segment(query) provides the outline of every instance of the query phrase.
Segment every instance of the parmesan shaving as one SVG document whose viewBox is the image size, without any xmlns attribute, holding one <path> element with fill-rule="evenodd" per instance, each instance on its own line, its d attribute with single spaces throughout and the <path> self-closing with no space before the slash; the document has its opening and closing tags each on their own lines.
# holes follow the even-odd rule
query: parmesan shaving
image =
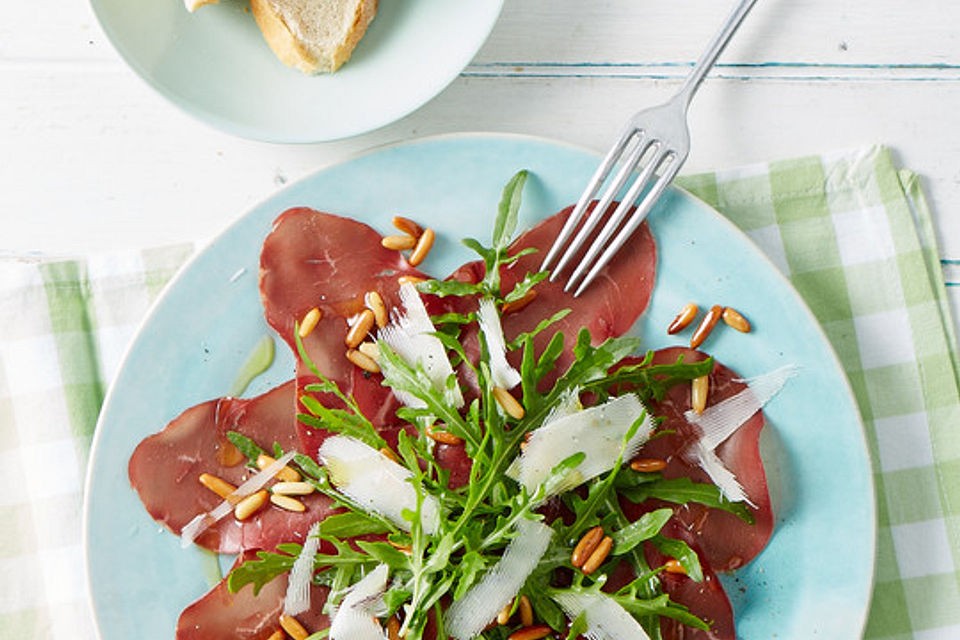
<svg viewBox="0 0 960 640">
<path fill-rule="evenodd" d="M 253 475 L 230 494 L 214 510 L 196 515 L 181 531 L 181 547 L 186 548 L 196 540 L 206 530 L 227 515 L 232 512 L 237 501 L 260 490 L 282 470 L 293 458 L 296 452 L 289 451 L 259 472 Z"/>
<path fill-rule="evenodd" d="M 446 401 L 453 406 L 459 408 L 465 404 L 459 385 L 448 385 L 447 381 L 455 374 L 443 344 L 434 334 L 436 330 L 414 284 L 407 282 L 401 285 L 399 290 L 405 313 L 395 315 L 392 323 L 379 331 L 378 338 L 388 345 L 398 356 L 411 366 L 421 366 L 426 373 L 436 391 L 443 393 Z M 404 404 L 413 408 L 425 408 L 423 401 L 408 392 L 393 388 L 394 395 Z M 388 382 L 391 376 L 389 363 L 384 359 L 379 363 Z"/>
<path fill-rule="evenodd" d="M 703 434 L 701 441 L 711 450 L 715 449 L 764 406 L 780 391 L 788 380 L 796 374 L 798 368 L 791 364 L 745 381 L 748 387 L 727 399 L 709 407 L 699 414 L 691 410 L 685 411 L 685 417 L 689 422 L 698 426 Z"/>
<path fill-rule="evenodd" d="M 715 452 L 717 448 L 769 402 L 797 372 L 797 366 L 788 365 L 762 375 L 746 380 L 747 388 L 728 398 L 707 408 L 701 415 L 689 409 L 684 415 L 689 422 L 698 426 L 702 432 L 701 439 L 692 447 L 691 455 L 728 500 L 745 502 L 755 507 L 733 473 L 724 464 Z"/>
<path fill-rule="evenodd" d="M 553 535 L 553 529 L 539 522 L 530 520 L 521 520 L 517 525 L 518 534 L 509 544 L 501 558 L 483 577 L 479 582 L 468 590 L 461 599 L 453 603 L 443 616 L 447 632 L 459 640 L 467 640 L 479 634 L 516 595 L 536 567 L 547 548 Z"/>
<path fill-rule="evenodd" d="M 511 389 L 521 382 L 521 375 L 506 360 L 506 346 L 500 316 L 492 299 L 484 298 L 479 302 L 478 317 L 478 324 L 489 354 L 489 362 L 493 384 L 506 389 Z"/>
<path fill-rule="evenodd" d="M 649 640 L 649 637 L 637 621 L 618 603 L 612 598 L 600 592 L 559 591 L 551 595 L 572 621 L 585 613 L 587 627 L 583 635 L 590 640 Z"/>
<path fill-rule="evenodd" d="M 409 470 L 363 442 L 347 436 L 338 435 L 326 438 L 318 451 L 318 458 L 328 470 L 331 482 L 341 491 L 368 511 L 378 513 L 406 531 L 410 531 L 410 522 L 403 518 L 403 510 L 416 511 L 417 495 L 414 486 L 407 480 L 413 476 Z M 439 505 L 434 497 L 427 495 L 422 497 L 421 512 L 421 525 L 425 533 L 433 535 L 439 523 Z"/>
<path fill-rule="evenodd" d="M 654 423 L 638 398 L 631 393 L 611 399 L 603 404 L 562 416 L 532 432 L 526 447 L 508 473 L 531 492 L 535 491 L 548 477 L 555 466 L 576 453 L 583 452 L 586 458 L 572 471 L 570 481 L 554 489 L 554 493 L 570 489 L 613 468 L 621 453 L 625 436 L 634 422 L 643 417 L 643 421 L 636 433 L 627 444 L 623 456 L 626 461 L 648 440 L 654 429 Z"/>
<path fill-rule="evenodd" d="M 320 544 L 319 533 L 320 523 L 316 522 L 310 528 L 300 553 L 295 560 L 288 579 L 288 584 L 284 600 L 283 613 L 289 616 L 296 616 L 310 608 L 310 588 L 314 565 L 314 559 Z"/>
<path fill-rule="evenodd" d="M 381 564 L 355 584 L 347 591 L 336 612 L 330 620 L 330 640 L 385 640 L 386 634 L 375 617 L 386 613 L 382 596 L 387 584 L 389 569 L 387 565 Z"/>
<path fill-rule="evenodd" d="M 693 448 L 697 463 L 703 469 L 718 488 L 726 499 L 733 502 L 745 502 L 755 507 L 754 503 L 750 500 L 742 486 L 731 471 L 726 468 L 715 452 L 700 441 Z"/>
</svg>

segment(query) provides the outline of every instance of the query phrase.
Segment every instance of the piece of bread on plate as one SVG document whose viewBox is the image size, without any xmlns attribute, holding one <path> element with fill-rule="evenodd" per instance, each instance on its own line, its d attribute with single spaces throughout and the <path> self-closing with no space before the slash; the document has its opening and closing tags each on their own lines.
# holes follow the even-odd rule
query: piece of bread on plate
<svg viewBox="0 0 960 640">
<path fill-rule="evenodd" d="M 284 64 L 308 74 L 335 71 L 350 58 L 352 52 L 362 37 L 377 11 L 377 0 L 250 0 L 251 9 L 265 39 L 272 50 Z"/>
</svg>

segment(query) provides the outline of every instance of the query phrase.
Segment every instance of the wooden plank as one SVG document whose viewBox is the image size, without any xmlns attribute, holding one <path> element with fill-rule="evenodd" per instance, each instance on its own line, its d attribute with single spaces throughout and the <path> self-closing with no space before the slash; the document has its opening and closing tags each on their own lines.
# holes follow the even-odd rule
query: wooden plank
<svg viewBox="0 0 960 640">
<path fill-rule="evenodd" d="M 765 64 L 840 64 L 864 66 L 900 64 L 927 66 L 960 65 L 960 49 L 956 45 L 956 25 L 960 23 L 960 3 L 937 0 L 874 0 L 870 2 L 838 2 L 834 0 L 760 0 L 723 58 L 726 63 Z M 675 0 L 671 3 L 646 0 L 507 0 L 501 18 L 477 59 L 477 63 L 621 63 L 641 64 L 686 63 L 695 58 L 730 8 L 733 0 Z M 113 59 L 113 52 L 97 26 L 89 3 L 57 0 L 6 3 L 0 27 L 0 60 L 66 60 Z M 235 11 L 237 0 L 230 0 L 230 6 L 210 7 L 204 11 Z M 30 27 L 38 22 L 42 15 L 42 27 Z M 414 0 L 383 0 L 391 3 Z"/>
<path fill-rule="evenodd" d="M 264 144 L 237 139 L 201 125 L 173 108 L 118 65 L 90 65 L 82 74 L 60 64 L 3 67 L 3 84 L 11 90 L 0 104 L 0 138 L 17 159 L 0 172 L 0 211 L 21 213 L 6 216 L 5 249 L 67 251 L 160 243 L 211 236 L 255 202 L 285 182 L 367 147 L 413 137 L 469 130 L 489 130 L 551 137 L 598 150 L 605 148 L 625 118 L 638 107 L 658 101 L 675 89 L 678 82 L 599 78 L 461 78 L 427 106 L 395 124 L 357 138 L 329 144 L 290 146 Z M 693 149 L 686 171 L 692 172 L 883 142 L 893 146 L 901 160 L 923 176 L 936 210 L 942 256 L 960 258 L 960 220 L 946 206 L 960 202 L 957 174 L 960 139 L 943 125 L 953 121 L 960 98 L 960 83 L 901 82 L 849 83 L 709 80 L 691 110 Z"/>
</svg>

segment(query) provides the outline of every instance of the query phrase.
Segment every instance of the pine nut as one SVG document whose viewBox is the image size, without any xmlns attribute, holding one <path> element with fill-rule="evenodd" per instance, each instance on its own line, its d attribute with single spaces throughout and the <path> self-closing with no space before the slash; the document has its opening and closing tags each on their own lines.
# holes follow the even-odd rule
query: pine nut
<svg viewBox="0 0 960 640">
<path fill-rule="evenodd" d="M 397 456 L 391 448 L 385 446 L 380 448 L 379 451 L 380 453 L 395 463 L 400 464 L 400 462 Z"/>
<path fill-rule="evenodd" d="M 376 362 L 379 360 L 379 348 L 375 342 L 362 342 L 357 348 L 357 350 Z"/>
<path fill-rule="evenodd" d="M 266 504 L 268 497 L 268 492 L 265 490 L 261 490 L 244 498 L 235 505 L 234 512 L 235 518 L 240 521 L 246 520 Z"/>
<path fill-rule="evenodd" d="M 699 347 L 712 331 L 722 315 L 723 309 L 720 305 L 714 305 L 707 313 L 693 334 L 690 344 L 691 348 L 695 348 Z"/>
<path fill-rule="evenodd" d="M 276 506 L 288 511 L 297 512 L 301 512 L 305 511 L 305 506 L 303 503 L 296 499 L 287 495 L 277 494 L 270 494 L 270 501 Z"/>
<path fill-rule="evenodd" d="M 301 479 L 300 474 L 296 471 L 288 466 L 285 466 L 276 474 L 276 478 L 281 481 L 290 482 L 299 482 Z M 262 470 L 276 461 L 273 457 L 265 454 L 260 454 L 257 459 L 256 462 L 257 467 Z"/>
<path fill-rule="evenodd" d="M 496 619 L 498 624 L 505 625 L 509 623 L 515 599 L 507 603 L 501 610 L 498 614 Z"/>
<path fill-rule="evenodd" d="M 746 333 L 751 332 L 751 326 L 748 320 L 740 313 L 736 310 L 730 307 L 727 307 L 723 309 L 722 318 L 727 325 L 741 332 Z"/>
<path fill-rule="evenodd" d="M 315 489 L 313 485 L 307 482 L 276 482 L 271 488 L 272 493 L 282 495 L 310 495 Z"/>
<path fill-rule="evenodd" d="M 520 596 L 519 609 L 521 619 L 521 623 L 525 628 L 530 626 L 534 623 L 532 605 L 528 597 L 525 594 Z"/>
<path fill-rule="evenodd" d="M 387 311 L 382 297 L 378 291 L 370 291 L 365 294 L 365 303 L 368 309 L 372 311 L 374 315 L 376 325 L 381 328 L 387 325 L 388 319 Z"/>
<path fill-rule="evenodd" d="M 696 378 L 691 381 L 691 405 L 693 410 L 698 414 L 702 414 L 706 407 L 709 390 L 709 376 L 705 375 Z"/>
<path fill-rule="evenodd" d="M 417 238 L 407 235 L 390 235 L 382 238 L 381 243 L 382 246 L 387 249 L 400 251 L 412 249 L 417 245 Z"/>
<path fill-rule="evenodd" d="M 369 309 L 364 309 L 357 317 L 349 329 L 345 341 L 347 346 L 352 349 L 356 348 L 359 344 L 365 340 L 375 323 L 375 317 L 373 312 Z"/>
<path fill-rule="evenodd" d="M 408 259 L 410 265 L 415 267 L 422 263 L 427 256 L 433 245 L 435 240 L 435 232 L 431 229 L 427 227 L 417 240 L 414 248 Z"/>
<path fill-rule="evenodd" d="M 302 339 L 307 337 L 315 328 L 322 317 L 321 311 L 316 306 L 306 313 L 302 320 L 298 330 L 299 337 Z"/>
<path fill-rule="evenodd" d="M 370 373 L 380 373 L 381 370 L 378 364 L 374 359 L 357 349 L 350 349 L 345 353 L 348 360 L 361 369 Z"/>
<path fill-rule="evenodd" d="M 678 560 L 671 558 L 666 561 L 663 566 L 664 571 L 671 573 L 678 574 L 687 575 L 686 569 L 682 565 Z"/>
<path fill-rule="evenodd" d="M 287 634 L 294 640 L 304 640 L 310 635 L 302 625 L 295 617 L 286 615 L 281 615 L 279 619 L 280 625 Z"/>
<path fill-rule="evenodd" d="M 588 575 L 594 572 L 606 559 L 613 547 L 613 539 L 609 536 L 605 536 L 580 569 L 584 574 Z"/>
<path fill-rule="evenodd" d="M 286 636 L 283 631 L 278 629 L 272 634 L 266 640 L 285 640 Z"/>
<path fill-rule="evenodd" d="M 228 440 L 224 438 L 222 439 L 218 438 L 217 449 L 216 448 L 215 458 L 218 464 L 225 467 L 233 467 L 244 461 L 245 457 L 239 449 Z"/>
<path fill-rule="evenodd" d="M 685 305 L 676 316 L 667 329 L 667 333 L 672 335 L 681 331 L 689 325 L 695 318 L 700 308 L 696 304 L 691 302 Z"/>
<path fill-rule="evenodd" d="M 387 541 L 391 546 L 407 555 L 412 554 L 412 546 L 408 545 L 400 544 L 389 539 Z"/>
<path fill-rule="evenodd" d="M 504 304 L 502 308 L 502 313 L 507 314 L 516 312 L 524 308 L 532 302 L 537 296 L 536 290 L 531 289 L 522 297 L 518 299 Z"/>
<path fill-rule="evenodd" d="M 630 468 L 634 471 L 642 473 L 655 472 L 663 470 L 667 465 L 666 461 L 662 459 L 652 458 L 640 458 L 633 460 L 630 464 Z"/>
<path fill-rule="evenodd" d="M 416 285 L 422 282 L 426 282 L 425 278 L 414 276 L 409 275 L 405 275 L 399 277 L 397 281 L 399 285 L 407 284 L 411 284 Z"/>
<path fill-rule="evenodd" d="M 423 232 L 423 227 L 411 219 L 400 216 L 395 216 L 392 221 L 394 227 L 403 233 L 404 233 L 417 239 Z"/>
<path fill-rule="evenodd" d="M 548 625 L 540 624 L 542 625 L 531 626 L 522 628 L 514 632 L 508 636 L 508 640 L 540 640 L 552 634 L 552 629 Z"/>
<path fill-rule="evenodd" d="M 439 443 L 450 445 L 459 445 L 463 444 L 462 438 L 443 430 L 436 429 L 434 424 L 433 426 L 427 428 L 426 433 L 430 438 Z"/>
<path fill-rule="evenodd" d="M 220 497 L 229 500 L 232 493 L 236 490 L 235 486 L 216 476 L 202 472 L 198 478 L 200 483 L 205 487 L 212 491 Z"/>
<path fill-rule="evenodd" d="M 522 419 L 525 414 L 524 408 L 517 399 L 504 388 L 495 386 L 492 391 L 493 396 L 501 407 L 508 415 L 516 420 Z"/>
<path fill-rule="evenodd" d="M 400 631 L 400 624 L 399 619 L 395 616 L 391 616 L 387 622 L 386 626 L 387 632 L 387 636 L 388 640 L 400 640 L 399 629 Z"/>
<path fill-rule="evenodd" d="M 596 526 L 585 533 L 575 547 L 571 557 L 571 564 L 578 568 L 582 566 L 595 550 L 604 536 L 604 531 L 602 526 Z"/>
</svg>

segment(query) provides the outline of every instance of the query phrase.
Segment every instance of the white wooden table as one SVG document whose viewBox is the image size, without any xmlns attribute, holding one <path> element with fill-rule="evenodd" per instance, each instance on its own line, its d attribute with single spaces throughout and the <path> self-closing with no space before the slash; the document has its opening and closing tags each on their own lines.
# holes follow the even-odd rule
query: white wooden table
<svg viewBox="0 0 960 640">
<path fill-rule="evenodd" d="M 156 95 L 123 64 L 98 27 L 86 2 L 6 2 L 0 28 L 0 250 L 65 253 L 206 239 L 281 184 L 368 147 L 418 136 L 466 130 L 519 132 L 556 138 L 599 150 L 606 148 L 626 115 L 671 93 L 732 4 L 715 0 L 509 0 L 492 35 L 471 66 L 436 99 L 399 122 L 357 138 L 326 144 L 283 146 L 236 139 L 189 118 Z M 941 255 L 946 261 L 960 259 L 960 219 L 951 213 L 960 206 L 960 73 L 960 4 L 943 0 L 760 0 L 694 103 L 692 114 L 693 149 L 685 171 L 692 172 L 882 142 L 894 148 L 901 163 L 921 173 L 935 212 Z M 960 285 L 960 267 L 946 263 L 948 282 Z"/>
</svg>

